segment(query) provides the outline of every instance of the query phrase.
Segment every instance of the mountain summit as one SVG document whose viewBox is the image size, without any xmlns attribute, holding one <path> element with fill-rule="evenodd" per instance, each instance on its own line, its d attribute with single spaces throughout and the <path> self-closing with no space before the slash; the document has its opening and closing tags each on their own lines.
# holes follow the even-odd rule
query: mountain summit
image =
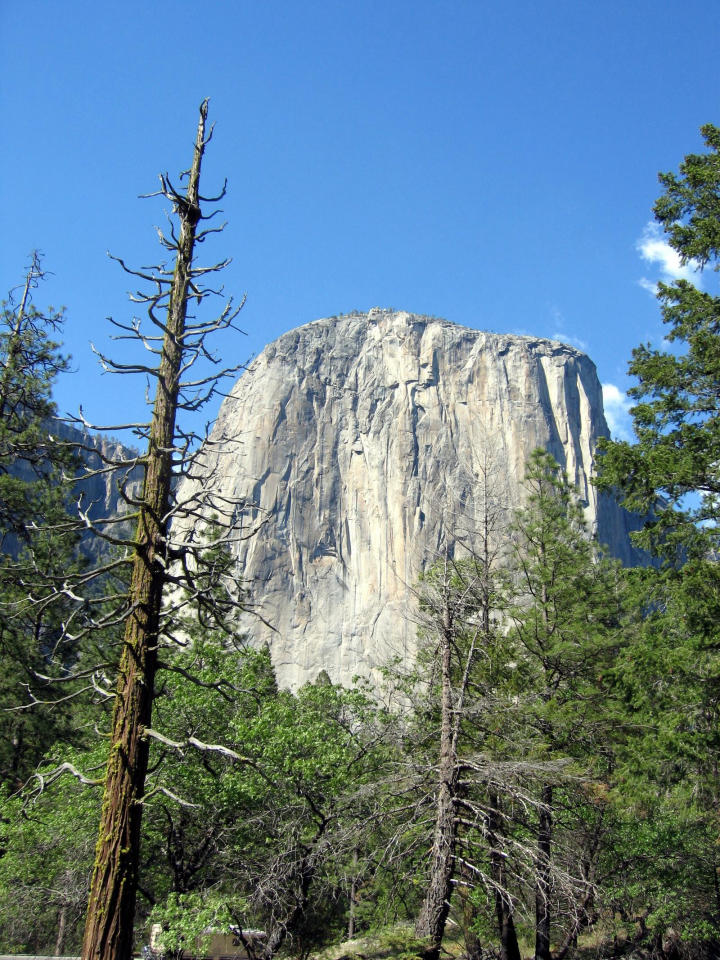
<svg viewBox="0 0 720 960">
<path fill-rule="evenodd" d="M 545 447 L 562 465 L 577 489 L 589 523 L 613 554 L 627 563 L 638 562 L 627 536 L 632 519 L 610 500 L 600 496 L 590 481 L 597 438 L 608 433 L 595 366 L 586 355 L 565 344 L 531 337 L 494 334 L 404 312 L 374 309 L 368 313 L 321 319 L 291 331 L 266 347 L 235 385 L 222 407 L 206 450 L 203 480 L 231 504 L 242 498 L 252 504 L 252 518 L 265 520 L 260 532 L 237 546 L 237 569 L 266 625 L 253 617 L 246 626 L 256 641 L 269 643 L 280 682 L 294 687 L 326 671 L 334 681 L 347 682 L 356 674 L 372 675 L 390 656 L 412 656 L 416 635 L 413 588 L 421 571 L 457 536 L 467 536 L 477 518 L 474 491 L 489 459 L 495 464 L 496 492 L 511 507 L 520 503 L 526 459 L 535 447 Z"/>
</svg>

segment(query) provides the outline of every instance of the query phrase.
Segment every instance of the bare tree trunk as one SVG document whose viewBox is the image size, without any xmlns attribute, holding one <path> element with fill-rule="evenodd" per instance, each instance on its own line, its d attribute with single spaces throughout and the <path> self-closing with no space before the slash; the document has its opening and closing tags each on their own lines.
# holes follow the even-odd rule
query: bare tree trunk
<svg viewBox="0 0 720 960">
<path fill-rule="evenodd" d="M 488 839 L 490 846 L 490 857 L 491 877 L 494 887 L 495 908 L 500 944 L 500 960 L 521 960 L 512 911 L 512 906 L 507 893 L 506 880 L 505 861 L 501 847 L 501 838 L 503 834 L 499 804 L 500 800 L 497 794 L 491 791 L 489 795 L 490 812 L 488 820 Z"/>
<path fill-rule="evenodd" d="M 465 960 L 482 960 L 483 956 L 482 943 L 472 928 L 473 923 L 477 915 L 477 909 L 470 899 L 468 885 L 469 871 L 463 867 L 461 871 L 463 881 L 458 888 L 458 894 L 461 905 L 463 936 L 465 947 Z"/>
<path fill-rule="evenodd" d="M 353 852 L 352 867 L 352 876 L 349 894 L 348 926 L 347 929 L 347 939 L 351 940 L 355 937 L 356 923 L 357 885 L 358 855 L 357 847 Z"/>
<path fill-rule="evenodd" d="M 182 363 L 189 280 L 192 263 L 196 226 L 200 216 L 199 185 L 207 105 L 203 102 L 185 201 L 179 210 L 181 229 L 169 302 L 147 453 L 143 497 L 137 529 L 134 563 L 128 597 L 129 607 L 119 667 L 100 827 L 82 951 L 84 960 L 128 960 L 132 957 L 134 916 L 138 873 L 141 816 L 149 747 L 143 731 L 150 724 L 157 657 L 159 620 L 165 579 L 164 559 L 178 395 Z"/>
<path fill-rule="evenodd" d="M 65 936 L 67 911 L 67 907 L 64 903 L 60 910 L 58 920 L 58 931 L 54 951 L 54 957 L 61 957 L 64 944 Z"/>
<path fill-rule="evenodd" d="M 550 884 L 549 880 L 551 847 L 552 813 L 553 787 L 546 784 L 542 789 L 538 831 L 536 873 L 535 909 L 536 915 L 536 931 L 535 960 L 551 960 L 550 945 Z"/>
<path fill-rule="evenodd" d="M 553 787 L 546 783 L 541 790 L 537 844 L 535 904 L 536 927 L 535 960 L 551 960 L 550 943 L 550 883 L 552 812 Z M 547 583 L 543 581 L 541 590 L 542 618 L 545 638 L 549 636 L 551 629 L 548 610 L 549 598 Z M 544 563 L 547 547 L 543 541 L 540 545 L 540 555 Z M 548 728 L 545 732 L 549 737 L 552 733 Z M 546 691 L 546 699 L 550 693 Z"/>
<path fill-rule="evenodd" d="M 455 856 L 457 840 L 456 804 L 457 782 L 456 741 L 453 735 L 452 720 L 453 711 L 451 683 L 451 625 L 449 621 L 449 611 L 446 610 L 442 641 L 441 662 L 442 685 L 441 702 L 441 729 L 435 826 L 428 889 L 416 925 L 416 936 L 429 940 L 424 956 L 428 960 L 437 960 L 449 911 L 456 861 Z"/>
<path fill-rule="evenodd" d="M 512 914 L 506 903 L 501 905 L 499 913 L 500 940 L 501 948 L 500 954 L 501 960 L 521 960 L 521 956 L 518 943 L 516 931 Z"/>
</svg>

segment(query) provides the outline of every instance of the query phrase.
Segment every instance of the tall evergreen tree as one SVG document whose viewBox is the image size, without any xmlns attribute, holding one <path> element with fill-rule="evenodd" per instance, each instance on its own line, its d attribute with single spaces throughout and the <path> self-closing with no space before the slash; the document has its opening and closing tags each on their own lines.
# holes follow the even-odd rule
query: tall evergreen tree
<svg viewBox="0 0 720 960">
<path fill-rule="evenodd" d="M 58 470 L 69 465 L 70 455 L 51 439 L 51 420 L 56 411 L 52 398 L 53 384 L 57 376 L 68 368 L 68 359 L 60 353 L 60 344 L 54 339 L 62 328 L 63 312 L 51 308 L 42 313 L 32 302 L 34 292 L 45 276 L 39 253 L 33 252 L 18 302 L 12 294 L 0 310 L 0 535 L 3 552 L 17 551 L 21 543 L 26 543 L 31 529 L 42 524 L 45 515 L 57 508 L 60 497 L 51 495 L 58 485 Z"/>
<path fill-rule="evenodd" d="M 633 763 L 645 792 L 637 808 L 662 810 L 666 822 L 683 820 L 691 811 L 696 821 L 695 832 L 717 831 L 717 776 L 720 754 L 718 704 L 720 700 L 720 568 L 718 561 L 720 535 L 720 302 L 715 279 L 703 270 L 720 271 L 720 128 L 709 124 L 701 128 L 707 151 L 686 155 L 677 172 L 662 173 L 659 178 L 663 191 L 654 205 L 655 216 L 682 262 L 697 267 L 698 283 L 683 278 L 671 284 L 659 283 L 657 293 L 669 347 L 658 349 L 646 343 L 634 349 L 628 371 L 637 379 L 629 394 L 637 401 L 632 411 L 636 442 L 604 442 L 599 484 L 618 493 L 626 505 L 649 516 L 639 539 L 664 562 L 664 568 L 643 578 L 638 601 L 646 614 L 641 634 L 620 679 L 644 729 L 650 732 Z M 656 897 L 651 888 L 659 861 L 650 864 L 646 879 L 650 915 L 658 924 L 683 921 L 686 930 L 716 934 L 720 925 L 720 905 L 714 892 L 720 889 L 720 865 L 713 853 L 716 844 L 706 846 L 707 855 L 692 868 L 679 843 L 674 858 L 689 870 L 675 870 L 679 897 Z M 687 898 L 698 906 L 695 918 L 688 917 Z M 656 909 L 661 899 L 668 909 Z"/>
<path fill-rule="evenodd" d="M 56 736 L 70 736 L 68 706 L 35 705 L 30 691 L 40 675 L 50 675 L 42 685 L 47 693 L 53 675 L 63 670 L 63 663 L 51 664 L 51 654 L 64 612 L 62 601 L 51 610 L 27 608 L 23 604 L 36 570 L 66 572 L 76 563 L 76 538 L 60 531 L 67 517 L 68 475 L 75 467 L 74 454 L 53 438 L 53 420 L 56 410 L 51 396 L 55 378 L 69 367 L 56 338 L 62 327 L 63 313 L 50 308 L 42 312 L 33 303 L 33 294 L 45 277 L 39 253 L 34 252 L 18 297 L 12 293 L 0 311 L 0 578 L 3 615 L 0 619 L 0 698 L 5 709 L 0 714 L 0 782 L 21 783 Z"/>
<path fill-rule="evenodd" d="M 628 508 L 652 516 L 643 535 L 644 544 L 671 556 L 687 557 L 689 551 L 704 556 L 717 549 L 720 514 L 720 391 L 720 297 L 683 278 L 671 284 L 659 283 L 657 293 L 670 347 L 662 350 L 645 343 L 634 349 L 628 372 L 637 379 L 629 393 L 637 403 L 631 411 L 637 442 L 603 442 L 599 486 L 617 491 Z M 708 124 L 701 129 L 709 152 L 688 155 L 680 165 L 679 172 L 659 175 L 664 190 L 654 206 L 655 215 L 684 264 L 720 269 L 720 129 Z"/>
<path fill-rule="evenodd" d="M 552 455 L 536 449 L 529 461 L 525 480 L 528 491 L 527 504 L 517 512 L 512 527 L 512 548 L 508 574 L 517 598 L 510 610 L 511 626 L 509 635 L 518 651 L 518 724 L 524 731 L 519 747 L 525 759 L 545 762 L 551 759 L 573 761 L 572 776 L 595 777 L 608 757 L 611 707 L 604 675 L 608 673 L 622 641 L 623 585 L 618 566 L 604 558 L 586 530 L 582 510 L 570 485 Z M 592 882 L 583 864 L 586 852 L 576 851 L 575 863 L 565 863 L 566 885 L 558 899 L 556 882 L 558 857 L 553 854 L 554 840 L 559 835 L 558 812 L 563 808 L 582 810 L 582 792 L 570 805 L 559 802 L 573 780 L 558 774 L 540 781 L 535 838 L 535 960 L 550 960 L 552 928 L 558 918 L 552 912 L 562 903 L 562 913 L 570 918 L 556 934 L 567 950 L 586 918 L 587 899 L 592 893 Z M 576 820 L 574 835 L 581 834 Z"/>
</svg>

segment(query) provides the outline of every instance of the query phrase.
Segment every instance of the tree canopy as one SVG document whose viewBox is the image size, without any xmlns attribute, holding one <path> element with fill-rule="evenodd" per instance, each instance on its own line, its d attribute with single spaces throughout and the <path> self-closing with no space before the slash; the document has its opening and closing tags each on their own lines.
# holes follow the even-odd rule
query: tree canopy
<svg viewBox="0 0 720 960">
<path fill-rule="evenodd" d="M 708 265 L 716 272 L 720 267 L 720 129 L 708 124 L 701 129 L 709 152 L 687 155 L 677 172 L 659 175 L 664 191 L 655 204 L 655 215 L 684 264 L 694 265 L 698 271 L 698 284 L 683 278 L 669 284 L 659 282 L 657 294 L 665 326 L 667 346 L 659 348 L 647 342 L 634 349 L 628 372 L 638 380 L 629 392 L 636 402 L 631 411 L 637 442 L 605 442 L 602 448 L 599 483 L 603 488 L 617 491 L 628 508 L 650 516 L 642 540 L 645 545 L 671 555 L 680 548 L 682 558 L 696 543 L 701 554 L 716 547 L 720 508 L 720 390 L 720 295 L 700 287 L 701 271 Z"/>
</svg>

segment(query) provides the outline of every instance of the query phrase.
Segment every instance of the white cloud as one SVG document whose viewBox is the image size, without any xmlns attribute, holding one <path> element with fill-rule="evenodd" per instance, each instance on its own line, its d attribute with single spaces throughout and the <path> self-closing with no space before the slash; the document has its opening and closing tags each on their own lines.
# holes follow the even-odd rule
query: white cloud
<svg viewBox="0 0 720 960">
<path fill-rule="evenodd" d="M 605 383 L 602 387 L 604 412 L 609 428 L 614 439 L 630 441 L 633 437 L 632 430 L 632 420 L 629 412 L 632 402 L 625 393 L 620 390 L 615 384 Z"/>
<path fill-rule="evenodd" d="M 679 254 L 672 248 L 662 236 L 658 224 L 650 222 L 646 225 L 641 238 L 636 242 L 636 247 L 642 258 L 647 264 L 659 267 L 660 275 L 660 280 L 666 283 L 681 279 L 691 280 L 699 287 L 698 265 L 694 260 L 682 265 Z M 656 293 L 656 282 L 644 277 L 639 280 L 640 286 L 652 293 Z"/>
<path fill-rule="evenodd" d="M 657 282 L 651 281 L 644 277 L 643 277 L 637 282 L 641 287 L 654 296 L 657 294 Z"/>
</svg>

